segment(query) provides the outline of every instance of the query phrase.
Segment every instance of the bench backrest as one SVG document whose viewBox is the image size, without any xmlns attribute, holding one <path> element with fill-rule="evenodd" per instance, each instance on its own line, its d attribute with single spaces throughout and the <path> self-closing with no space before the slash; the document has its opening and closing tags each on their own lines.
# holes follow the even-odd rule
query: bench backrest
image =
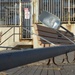
<svg viewBox="0 0 75 75">
<path fill-rule="evenodd" d="M 64 37 L 54 30 L 50 28 L 40 25 L 36 24 L 34 27 L 35 31 L 36 34 L 43 37 L 49 41 L 50 41 L 55 44 L 63 45 L 72 44 L 71 42 Z M 43 41 L 40 37 L 36 37 L 38 38 L 38 41 L 40 45 L 44 45 L 45 47 L 45 45 L 50 46 L 49 43 L 44 40 Z M 73 36 L 65 31 L 59 31 L 62 33 L 69 38 L 69 39 L 74 40 L 74 36 Z"/>
</svg>

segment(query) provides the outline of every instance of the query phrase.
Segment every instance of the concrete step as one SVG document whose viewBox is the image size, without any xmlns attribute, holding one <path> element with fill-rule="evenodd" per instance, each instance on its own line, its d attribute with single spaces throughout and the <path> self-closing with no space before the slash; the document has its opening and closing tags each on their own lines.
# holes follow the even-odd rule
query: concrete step
<svg viewBox="0 0 75 75">
<path fill-rule="evenodd" d="M 27 48 L 25 49 L 29 48 L 33 48 L 33 40 L 31 39 L 22 39 L 18 42 L 14 42 L 11 46 L 15 48 L 12 49 L 18 49 Z"/>
</svg>

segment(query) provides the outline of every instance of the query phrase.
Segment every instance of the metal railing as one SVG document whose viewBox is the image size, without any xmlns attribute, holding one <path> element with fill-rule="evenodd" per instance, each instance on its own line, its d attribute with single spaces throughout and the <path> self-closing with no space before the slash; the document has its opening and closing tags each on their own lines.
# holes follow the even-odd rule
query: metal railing
<svg viewBox="0 0 75 75">
<path fill-rule="evenodd" d="M 6 42 L 11 38 L 12 38 L 12 41 L 15 42 L 16 41 L 15 38 L 16 40 L 16 35 L 18 35 L 19 39 L 24 39 L 31 38 L 31 34 L 30 34 L 31 30 L 29 28 L 31 27 L 27 28 L 29 27 L 25 27 L 26 29 L 28 30 L 24 30 L 22 26 L 18 26 L 17 29 L 18 27 L 19 31 L 15 31 L 16 29 L 17 28 L 14 26 L 9 28 L 1 35 L 0 39 L 1 38 L 0 46 L 1 45 L 2 45 Z M 29 30 L 30 32 L 26 31 Z M 23 29 L 23 30 L 24 31 L 20 31 L 22 30 Z M 12 34 L 11 32 L 12 30 Z M 8 35 L 8 36 L 7 37 L 7 35 Z M 20 38 L 20 36 L 21 36 L 21 37 Z"/>
<path fill-rule="evenodd" d="M 14 43 L 15 41 L 15 35 L 17 35 L 21 34 L 19 32 L 17 33 L 19 34 L 15 33 L 15 27 L 13 27 L 15 26 L 11 27 L 4 32 L 1 36 L 2 40 L 1 39 L 0 45 L 2 45 L 6 42 L 12 37 L 14 38 L 12 39 Z M 12 29 L 12 33 L 10 32 Z M 20 27 L 19 26 L 19 28 L 20 28 Z M 8 35 L 8 36 L 7 37 L 7 35 Z"/>
<path fill-rule="evenodd" d="M 49 12 L 55 15 L 56 15 L 61 19 L 62 23 L 68 23 L 69 19 L 69 14 L 70 16 L 70 21 L 71 23 L 75 23 L 75 0 L 39 0 L 39 13 L 40 15 L 43 10 L 44 12 L 44 10 Z"/>
<path fill-rule="evenodd" d="M 0 25 L 16 25 L 14 24 L 19 25 L 19 0 L 0 0 Z"/>
</svg>

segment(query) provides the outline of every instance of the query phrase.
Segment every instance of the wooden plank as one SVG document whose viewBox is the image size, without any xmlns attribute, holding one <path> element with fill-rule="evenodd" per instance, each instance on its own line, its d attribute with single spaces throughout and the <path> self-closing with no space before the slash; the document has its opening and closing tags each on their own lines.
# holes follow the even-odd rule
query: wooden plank
<svg viewBox="0 0 75 75">
<path fill-rule="evenodd" d="M 63 68 L 62 70 L 60 70 L 61 75 L 67 75 L 65 71 L 64 70 Z"/>
<path fill-rule="evenodd" d="M 26 67 L 22 68 L 20 70 L 13 74 L 14 75 L 22 75 L 22 73 L 28 68 Z"/>
<path fill-rule="evenodd" d="M 34 75 L 38 68 L 39 67 L 34 65 L 33 64 L 32 69 L 27 75 Z"/>
<path fill-rule="evenodd" d="M 6 71 L 5 72 L 9 75 L 13 75 L 17 72 L 21 70 L 21 68 L 12 68 L 14 69 L 10 69 Z"/>
<path fill-rule="evenodd" d="M 57 32 L 57 31 L 47 27 L 39 25 L 35 25 L 34 27 L 35 29 L 35 33 L 40 36 L 49 41 L 55 44 L 64 45 L 74 44 L 71 42 L 63 36 Z M 50 43 L 44 40 L 39 37 L 37 37 L 37 39 L 40 46 L 41 44 L 41 47 L 51 47 L 49 46 L 50 44 Z M 70 34 L 65 31 L 63 31 L 59 30 L 59 32 L 63 33 L 65 36 L 72 40 L 74 40 L 74 37 Z M 48 46 L 48 44 L 49 44 L 49 45 Z"/>
<path fill-rule="evenodd" d="M 48 68 L 48 75 L 54 75 L 54 73 L 52 65 L 48 66 L 49 70 Z"/>
<path fill-rule="evenodd" d="M 49 33 L 41 31 L 36 31 L 37 34 L 41 36 L 52 37 L 56 38 L 57 37 L 59 36 L 57 34 Z"/>
<path fill-rule="evenodd" d="M 19 75 L 28 75 L 29 73 L 33 68 L 30 66 L 29 66 Z"/>
<path fill-rule="evenodd" d="M 44 65 L 43 69 L 41 73 L 41 75 L 48 75 L 48 71 L 47 73 L 48 69 L 47 65 Z"/>
<path fill-rule="evenodd" d="M 25 67 L 21 66 L 21 67 L 14 68 L 6 71 L 5 72 L 10 75 L 16 75 L 21 73 L 26 67 L 25 65 Z"/>
<path fill-rule="evenodd" d="M 59 70 L 52 70 L 54 71 L 54 75 L 61 75 L 61 74 Z"/>
<path fill-rule="evenodd" d="M 72 36 L 71 34 L 64 31 L 60 31 L 61 33 L 67 36 L 75 37 L 73 36 L 75 35 Z"/>
<path fill-rule="evenodd" d="M 63 39 L 67 40 L 65 37 L 59 34 L 48 33 L 46 32 L 40 31 L 36 31 L 37 35 L 44 37 L 54 38 Z M 72 40 L 74 40 L 74 37 L 65 35 L 67 37 Z"/>
<path fill-rule="evenodd" d="M 52 42 L 56 44 L 73 44 L 63 36 L 62 36 L 54 30 L 43 26 L 37 25 L 35 25 L 36 32 L 38 35 L 43 37 L 47 40 Z M 43 46 L 44 44 L 43 48 L 44 47 L 46 46 L 44 45 L 49 43 L 43 40 L 39 37 L 37 37 L 38 39 L 39 42 L 40 40 L 39 44 L 44 43 Z M 69 39 L 74 40 L 74 36 L 73 38 L 70 34 L 66 34 L 65 31 L 61 31 L 64 35 L 68 37 Z M 51 31 L 50 32 L 50 30 L 51 30 Z M 53 31 L 52 32 L 52 30 L 53 30 Z"/>
<path fill-rule="evenodd" d="M 36 62 L 38 63 L 31 64 L 24 66 L 15 68 L 5 71 L 6 74 L 11 75 L 75 75 L 75 64 L 66 64 L 58 66 L 53 64 L 47 65 L 46 66 L 47 61 L 45 59 L 44 61 Z M 59 65 L 59 64 L 58 63 L 58 65 Z"/>
<path fill-rule="evenodd" d="M 38 35 L 43 37 L 43 36 L 48 37 L 52 38 L 50 37 L 61 39 L 65 39 L 66 41 L 66 38 L 60 34 L 56 32 L 54 35 L 54 33 L 50 33 L 45 31 L 41 31 L 37 30 L 36 32 Z M 65 32 L 62 33 L 69 38 L 69 39 L 74 40 L 74 37 L 72 36 L 65 35 Z M 44 28 L 44 30 L 45 30 L 45 29 Z"/>
<path fill-rule="evenodd" d="M 45 32 L 57 34 L 57 32 L 53 29 L 43 26 L 39 25 L 36 25 L 34 26 L 35 30 L 36 30 Z M 73 36 L 71 34 L 64 32 L 66 31 L 59 30 L 59 32 L 64 33 L 62 34 L 69 36 Z"/>
<path fill-rule="evenodd" d="M 41 75 L 41 74 L 43 70 L 43 65 L 39 66 L 38 67 L 38 68 L 34 75 Z"/>
<path fill-rule="evenodd" d="M 56 42 L 52 41 L 52 43 L 54 43 L 56 45 L 69 45 L 73 43 L 64 43 Z M 45 44 L 48 44 L 48 42 L 44 41 L 37 41 L 39 42 L 39 46 L 40 44 L 43 48 Z"/>
<path fill-rule="evenodd" d="M 66 75 L 75 75 L 73 72 L 74 69 L 75 71 L 75 67 L 73 67 L 74 65 L 69 64 L 71 65 L 67 64 L 65 67 L 65 64 L 63 68 L 66 73 Z"/>
<path fill-rule="evenodd" d="M 63 36 L 61 37 L 57 37 L 57 39 L 61 39 L 62 41 L 62 39 L 67 40 L 69 40 Z M 74 41 L 74 38 L 72 37 L 67 37 L 71 40 Z"/>
<path fill-rule="evenodd" d="M 54 44 L 54 42 L 59 43 L 72 43 L 68 40 L 63 40 L 65 39 L 60 40 L 62 39 L 56 39 L 54 38 L 42 37 L 49 41 L 53 42 Z M 42 42 L 42 41 L 46 41 L 44 40 L 43 40 L 38 37 L 38 40 Z"/>
<path fill-rule="evenodd" d="M 61 69 L 61 67 L 53 64 L 53 69 L 54 75 L 62 75 L 60 71 Z"/>
<path fill-rule="evenodd" d="M 56 31 L 50 28 L 44 26 L 36 25 L 34 26 L 35 30 L 47 32 L 52 33 L 56 33 Z"/>
</svg>

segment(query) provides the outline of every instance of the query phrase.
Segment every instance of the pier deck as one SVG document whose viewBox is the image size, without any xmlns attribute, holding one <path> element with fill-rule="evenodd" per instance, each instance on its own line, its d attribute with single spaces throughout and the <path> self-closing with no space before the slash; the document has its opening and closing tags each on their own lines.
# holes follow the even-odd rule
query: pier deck
<svg viewBox="0 0 75 75">
<path fill-rule="evenodd" d="M 66 64 L 59 64 L 58 66 L 53 64 L 47 65 L 46 66 L 47 62 L 45 59 L 44 61 L 42 61 L 30 64 L 19 67 L 15 68 L 5 71 L 6 75 L 75 75 L 75 64 L 74 63 Z M 3 74 L 2 73 L 2 75 L 3 75 Z"/>
</svg>

